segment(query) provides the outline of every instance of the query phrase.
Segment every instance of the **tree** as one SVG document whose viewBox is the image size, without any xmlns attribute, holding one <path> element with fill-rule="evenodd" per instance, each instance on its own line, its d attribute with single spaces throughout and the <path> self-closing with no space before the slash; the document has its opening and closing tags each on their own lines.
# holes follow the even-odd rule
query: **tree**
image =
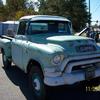
<svg viewBox="0 0 100 100">
<path fill-rule="evenodd" d="M 8 14 L 7 20 L 13 20 L 15 18 L 17 10 L 18 11 L 26 8 L 25 5 L 26 0 L 7 0 L 6 3 L 5 7 L 6 11 L 7 16 Z"/>
<path fill-rule="evenodd" d="M 65 5 L 66 6 L 65 4 L 66 0 L 39 0 L 40 2 L 39 12 L 42 14 L 46 14 L 55 15 L 64 15 L 62 16 L 66 15 L 63 13 L 66 11 L 65 7 L 66 9 Z"/>
<path fill-rule="evenodd" d="M 44 0 L 38 0 L 39 4 L 40 2 L 39 9 L 39 14 L 46 14 L 47 5 L 46 2 L 48 1 Z"/>
<path fill-rule="evenodd" d="M 8 12 L 8 19 L 14 20 L 18 19 L 23 16 L 26 15 L 30 15 L 35 14 L 34 7 L 32 7 L 32 2 L 31 4 L 27 2 L 29 1 L 26 0 L 7 0 L 6 9 L 7 7 L 6 11 Z M 27 3 L 29 6 L 30 7 L 27 7 Z"/>
<path fill-rule="evenodd" d="M 0 0 L 0 20 L 1 22 L 4 18 L 3 14 L 4 10 L 4 6 L 2 0 Z"/>
<path fill-rule="evenodd" d="M 79 31 L 80 30 L 84 27 L 85 27 L 85 26 L 89 19 L 89 16 L 87 11 L 86 0 L 39 0 L 40 3 L 39 12 L 41 14 L 57 15 L 63 16 L 69 18 L 71 18 L 72 24 L 73 22 L 73 27 L 75 31 Z"/>
<path fill-rule="evenodd" d="M 68 11 L 72 19 L 73 27 L 76 31 L 78 31 L 85 27 L 87 22 L 89 21 L 89 13 L 87 11 L 86 0 L 70 0 L 67 6 L 69 8 Z"/>
<path fill-rule="evenodd" d="M 32 15 L 36 15 L 37 13 L 33 11 L 35 10 L 28 9 L 26 10 L 21 10 L 17 11 L 15 16 L 15 20 L 19 20 L 19 18 L 23 17 L 21 16 Z"/>
<path fill-rule="evenodd" d="M 26 8 L 25 4 L 26 0 L 7 0 L 7 2 L 6 3 L 10 11 L 17 11 L 21 9 L 25 9 Z"/>
</svg>

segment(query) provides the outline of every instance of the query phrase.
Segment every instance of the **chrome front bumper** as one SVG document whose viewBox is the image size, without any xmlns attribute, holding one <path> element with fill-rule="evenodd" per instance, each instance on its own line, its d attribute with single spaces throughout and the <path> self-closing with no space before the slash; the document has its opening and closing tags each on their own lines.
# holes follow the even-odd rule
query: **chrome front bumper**
<svg viewBox="0 0 100 100">
<path fill-rule="evenodd" d="M 55 86 L 68 85 L 72 85 L 72 84 L 86 80 L 85 77 L 85 72 L 83 71 L 76 71 L 78 72 L 66 73 L 65 73 L 61 76 L 52 77 L 46 76 L 44 79 L 44 83 L 49 86 Z M 96 70 L 95 68 L 95 76 L 92 78 L 100 77 L 100 68 L 99 66 Z"/>
<path fill-rule="evenodd" d="M 60 70 L 59 71 L 55 71 L 55 67 L 51 67 L 54 69 L 52 71 L 51 68 L 46 70 L 45 71 L 44 79 L 44 83 L 49 86 L 54 86 L 67 85 L 71 85 L 78 82 L 86 80 L 85 75 L 85 71 L 83 70 L 77 70 L 73 71 L 73 68 L 76 66 L 81 66 L 94 64 L 94 65 L 98 63 L 100 63 L 100 54 L 94 54 L 92 55 L 93 54 L 89 55 L 79 56 L 71 57 L 66 59 L 62 62 L 61 66 L 59 66 L 56 68 Z M 100 64 L 97 66 L 99 67 L 93 66 L 95 68 L 94 73 L 95 71 L 95 76 L 92 78 L 100 77 Z"/>
</svg>

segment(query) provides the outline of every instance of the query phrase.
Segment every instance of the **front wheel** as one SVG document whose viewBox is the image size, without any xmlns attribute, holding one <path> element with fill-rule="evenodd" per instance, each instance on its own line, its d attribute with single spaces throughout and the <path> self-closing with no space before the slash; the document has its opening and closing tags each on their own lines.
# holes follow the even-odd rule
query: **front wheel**
<svg viewBox="0 0 100 100">
<path fill-rule="evenodd" d="M 8 60 L 4 52 L 2 52 L 2 57 L 4 68 L 7 69 L 11 66 L 11 61 Z"/>
<path fill-rule="evenodd" d="M 29 79 L 30 87 L 33 92 L 38 100 L 45 100 L 45 96 L 47 95 L 45 95 L 46 91 L 45 86 L 43 80 L 43 75 L 40 69 L 36 66 L 34 67 L 32 67 L 29 73 Z"/>
</svg>

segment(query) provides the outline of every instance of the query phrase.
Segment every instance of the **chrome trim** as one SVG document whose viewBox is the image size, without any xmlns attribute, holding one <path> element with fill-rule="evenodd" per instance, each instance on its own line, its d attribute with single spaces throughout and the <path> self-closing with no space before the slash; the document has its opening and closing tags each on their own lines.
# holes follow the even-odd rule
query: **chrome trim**
<svg viewBox="0 0 100 100">
<path fill-rule="evenodd" d="M 76 66 L 87 64 L 97 63 L 100 62 L 100 59 L 95 59 L 93 60 L 88 60 L 77 62 L 73 62 L 67 65 L 69 66 L 66 67 L 66 71 L 64 72 L 71 73 L 73 67 Z"/>
<path fill-rule="evenodd" d="M 91 59 L 96 59 L 96 57 L 100 57 L 100 54 L 95 54 L 91 55 L 87 55 L 81 56 L 69 57 L 65 59 L 64 60 L 61 65 L 62 66 L 59 66 L 61 71 L 63 71 L 68 63 L 68 62 L 76 60 L 84 60 L 89 59 L 93 58 Z M 79 61 L 75 61 L 77 62 Z"/>
</svg>

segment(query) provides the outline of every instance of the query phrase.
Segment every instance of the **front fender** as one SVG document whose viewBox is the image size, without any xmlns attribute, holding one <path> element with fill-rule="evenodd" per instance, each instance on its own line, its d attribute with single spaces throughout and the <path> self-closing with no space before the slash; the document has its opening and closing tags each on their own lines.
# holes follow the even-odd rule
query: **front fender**
<svg viewBox="0 0 100 100">
<path fill-rule="evenodd" d="M 25 57 L 26 60 L 25 60 L 24 64 L 25 72 L 27 72 L 27 66 L 30 60 L 33 60 L 37 62 L 41 65 L 42 69 L 44 69 L 46 67 L 51 67 L 52 66 L 51 61 L 51 60 L 54 55 L 54 53 L 41 49 L 36 46 L 32 45 L 34 44 L 29 44 L 27 50 L 28 56 Z"/>
</svg>

